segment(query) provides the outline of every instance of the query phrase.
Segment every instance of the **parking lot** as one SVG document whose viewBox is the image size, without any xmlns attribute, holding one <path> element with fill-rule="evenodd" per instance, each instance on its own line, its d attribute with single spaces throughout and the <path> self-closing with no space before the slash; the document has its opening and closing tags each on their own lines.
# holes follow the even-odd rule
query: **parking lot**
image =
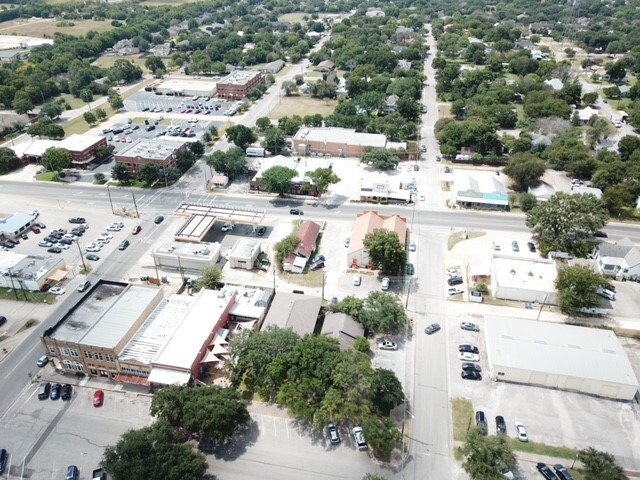
<svg viewBox="0 0 640 480">
<path fill-rule="evenodd" d="M 195 99 L 191 97 L 177 96 L 157 95 L 151 92 L 138 92 L 128 98 L 124 101 L 126 109 L 131 112 L 146 112 L 159 113 L 163 112 L 179 114 L 177 113 L 184 113 L 200 115 L 221 116 L 233 115 L 237 110 L 240 102 L 231 102 L 227 100 L 204 97 L 199 97 Z"/>
</svg>

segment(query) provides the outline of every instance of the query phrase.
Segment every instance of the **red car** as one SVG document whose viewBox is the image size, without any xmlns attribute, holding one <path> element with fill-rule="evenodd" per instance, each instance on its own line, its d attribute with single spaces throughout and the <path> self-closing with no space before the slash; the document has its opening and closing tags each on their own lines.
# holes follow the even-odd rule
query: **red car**
<svg viewBox="0 0 640 480">
<path fill-rule="evenodd" d="M 94 393 L 93 402 L 93 406 L 97 408 L 102 406 L 104 401 L 104 392 L 101 390 L 99 390 Z"/>
<path fill-rule="evenodd" d="M 37 234 L 42 232 L 41 231 L 40 228 L 39 228 L 36 226 L 32 226 L 31 229 L 32 232 Z"/>
<path fill-rule="evenodd" d="M 137 225 L 133 228 L 132 233 L 133 235 L 137 235 L 141 230 L 141 226 L 139 225 Z"/>
<path fill-rule="evenodd" d="M 13 238 L 10 238 L 6 240 L 6 241 L 11 243 L 15 245 L 19 244 L 21 242 L 17 239 Z"/>
</svg>

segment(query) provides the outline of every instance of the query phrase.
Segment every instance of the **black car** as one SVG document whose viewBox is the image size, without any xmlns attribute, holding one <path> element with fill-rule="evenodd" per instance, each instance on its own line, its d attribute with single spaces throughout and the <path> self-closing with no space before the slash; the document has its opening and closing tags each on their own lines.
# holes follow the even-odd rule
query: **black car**
<svg viewBox="0 0 640 480">
<path fill-rule="evenodd" d="M 93 261 L 97 261 L 101 258 L 100 257 L 94 254 L 87 254 L 85 258 L 88 260 Z"/>
<path fill-rule="evenodd" d="M 303 215 L 303 211 L 299 209 L 293 208 L 291 209 L 290 210 L 290 214 L 293 215 Z"/>
<path fill-rule="evenodd" d="M 15 245 L 13 243 L 6 241 L 7 242 L 3 242 L 2 245 L 3 246 L 7 248 L 15 248 Z"/>
<path fill-rule="evenodd" d="M 59 243 L 67 245 L 70 245 L 74 242 L 70 239 L 66 238 L 62 238 L 57 242 Z"/>
<path fill-rule="evenodd" d="M 256 229 L 256 233 L 258 236 L 262 236 L 264 235 L 266 231 L 266 227 L 262 226 L 261 226 Z"/>
<path fill-rule="evenodd" d="M 572 476 L 567 469 L 567 468 L 560 464 L 557 464 L 553 466 L 556 474 L 560 480 L 573 480 Z"/>
<path fill-rule="evenodd" d="M 481 366 L 475 363 L 465 362 L 466 363 L 462 363 L 462 370 L 467 371 L 472 371 L 481 372 Z"/>
<path fill-rule="evenodd" d="M 475 371 L 467 371 L 463 370 L 461 373 L 461 378 L 463 379 L 478 380 L 482 380 L 482 377 L 480 373 Z"/>
<path fill-rule="evenodd" d="M 34 225 L 41 229 L 45 229 L 46 227 L 46 225 L 42 223 L 35 223 Z"/>
<path fill-rule="evenodd" d="M 7 318 L 4 316 L 0 316 L 0 326 L 4 325 L 7 322 Z"/>
<path fill-rule="evenodd" d="M 550 480 L 557 480 L 557 477 L 549 467 L 544 463 L 537 463 L 536 467 L 537 469 L 542 475 L 545 479 Z"/>
<path fill-rule="evenodd" d="M 527 245 L 530 252 L 536 252 L 536 248 L 534 243 L 532 242 L 528 242 Z"/>
<path fill-rule="evenodd" d="M 448 278 L 447 282 L 449 286 L 453 286 L 463 284 L 463 280 L 462 277 L 450 277 L 452 278 Z"/>
<path fill-rule="evenodd" d="M 0 449 L 0 474 L 4 473 L 6 466 L 7 459 L 8 455 L 6 450 L 4 449 Z"/>
<path fill-rule="evenodd" d="M 55 253 L 57 254 L 62 253 L 62 249 L 58 247 L 50 247 L 47 251 L 50 253 Z"/>
<path fill-rule="evenodd" d="M 466 352 L 475 354 L 479 354 L 479 350 L 476 346 L 467 344 L 460 344 L 458 350 L 460 352 Z"/>
<path fill-rule="evenodd" d="M 160 215 L 156 217 L 155 216 L 154 222 L 155 224 L 159 224 L 163 222 L 164 218 L 164 217 Z"/>
<path fill-rule="evenodd" d="M 412 276 L 410 275 L 414 275 L 415 271 L 414 266 L 412 263 L 408 263 L 406 266 L 406 274 Z"/>
<path fill-rule="evenodd" d="M 604 238 L 608 238 L 608 234 L 606 232 L 602 231 L 598 231 L 594 232 L 594 234 L 595 237 Z"/>
<path fill-rule="evenodd" d="M 64 400 L 69 400 L 71 397 L 72 393 L 72 389 L 71 385 L 67 384 L 63 385 L 62 384 L 61 395 L 61 399 Z"/>
<path fill-rule="evenodd" d="M 118 248 L 122 251 L 126 249 L 130 244 L 130 242 L 129 241 L 125 239 L 120 244 Z"/>
<path fill-rule="evenodd" d="M 488 425 L 486 417 L 483 411 L 477 411 L 475 415 L 476 427 L 479 429 L 486 435 L 488 430 Z"/>
<path fill-rule="evenodd" d="M 83 217 L 72 217 L 68 219 L 69 223 L 79 224 L 86 223 L 86 219 Z"/>
<path fill-rule="evenodd" d="M 497 416 L 495 417 L 496 427 L 496 431 L 497 433 L 506 434 L 506 424 L 504 418 L 501 416 Z"/>
<path fill-rule="evenodd" d="M 57 383 L 52 386 L 50 395 L 50 399 L 53 400 L 57 400 L 60 396 L 62 386 L 58 383 Z"/>
</svg>

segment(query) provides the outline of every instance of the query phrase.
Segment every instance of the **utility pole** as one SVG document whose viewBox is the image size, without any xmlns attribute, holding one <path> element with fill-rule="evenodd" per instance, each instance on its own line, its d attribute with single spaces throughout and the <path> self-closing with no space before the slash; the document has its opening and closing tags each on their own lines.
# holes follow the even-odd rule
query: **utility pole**
<svg viewBox="0 0 640 480">
<path fill-rule="evenodd" d="M 80 255 L 81 260 L 83 265 L 83 269 L 87 272 L 87 268 L 85 263 L 83 254 L 78 241 L 77 242 L 77 238 L 75 242 L 78 248 Z"/>
<path fill-rule="evenodd" d="M 109 185 L 106 186 L 107 190 L 109 199 L 112 212 L 112 214 L 115 214 L 114 207 L 113 208 L 112 198 L 110 194 Z"/>
<path fill-rule="evenodd" d="M 19 300 L 16 288 L 15 289 L 15 285 L 13 281 L 13 274 L 10 267 L 9 269 L 8 267 L 8 271 L 12 287 L 13 290 L 17 301 L 18 300 Z"/>
<path fill-rule="evenodd" d="M 133 200 L 137 218 L 140 218 L 136 201 L 134 192 L 132 192 L 131 191 Z"/>
</svg>

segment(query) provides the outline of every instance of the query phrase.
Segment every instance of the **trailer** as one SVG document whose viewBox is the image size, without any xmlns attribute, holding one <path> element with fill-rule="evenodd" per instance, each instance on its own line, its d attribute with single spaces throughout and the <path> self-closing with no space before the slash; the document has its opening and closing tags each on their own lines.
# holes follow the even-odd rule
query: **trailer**
<svg viewBox="0 0 640 480">
<path fill-rule="evenodd" d="M 245 152 L 247 156 L 252 157 L 264 157 L 265 155 L 265 150 L 264 148 L 256 147 L 247 147 Z"/>
</svg>

